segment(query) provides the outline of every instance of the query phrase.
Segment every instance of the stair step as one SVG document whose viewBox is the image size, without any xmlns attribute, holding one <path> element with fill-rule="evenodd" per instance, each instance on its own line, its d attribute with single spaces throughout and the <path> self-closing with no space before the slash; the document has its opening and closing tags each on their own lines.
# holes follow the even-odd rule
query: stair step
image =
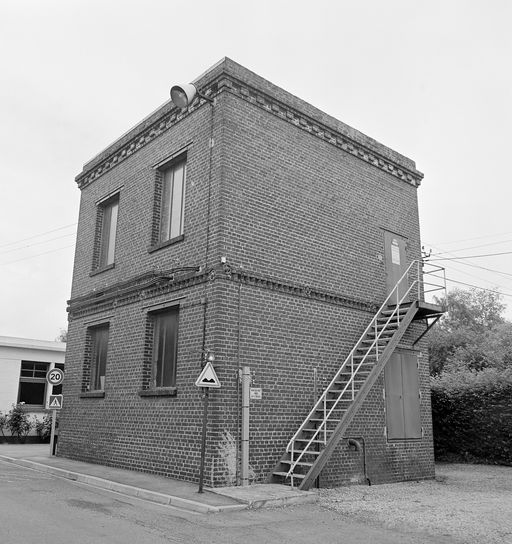
<svg viewBox="0 0 512 544">
<path fill-rule="evenodd" d="M 388 318 L 391 316 L 395 316 L 399 315 L 400 317 L 405 316 L 408 310 L 408 308 L 401 308 L 398 312 L 394 309 L 387 310 L 383 310 L 380 315 Z"/>
<path fill-rule="evenodd" d="M 309 462 L 298 461 L 300 462 L 296 463 L 296 466 L 300 466 L 309 467 L 313 466 L 313 463 Z M 292 464 L 292 461 L 290 460 L 281 460 L 281 463 L 286 464 Z"/>
<path fill-rule="evenodd" d="M 325 445 L 325 443 L 323 440 L 319 440 L 315 439 L 316 440 L 311 440 L 307 438 L 297 438 L 293 441 L 296 442 L 304 442 L 314 444 L 320 444 Z"/>
<path fill-rule="evenodd" d="M 308 450 L 302 450 L 294 449 L 294 456 L 295 454 L 299 454 L 299 455 L 303 453 L 306 455 L 320 455 L 321 452 L 320 451 Z"/>
<path fill-rule="evenodd" d="M 361 344 L 366 345 L 370 345 L 374 343 L 374 341 L 376 346 L 378 342 L 379 347 L 387 343 L 387 341 L 392 337 L 388 337 L 382 338 L 382 337 L 377 341 L 374 339 L 363 340 L 362 339 Z"/>
<path fill-rule="evenodd" d="M 381 318 L 382 320 L 382 324 L 377 324 L 377 328 L 376 326 L 377 331 L 386 330 L 384 329 L 398 330 L 399 326 L 399 324 L 394 320 L 390 320 L 388 324 L 388 319 Z M 372 330 L 375 330 L 374 326 L 373 328 L 372 326 Z M 376 321 L 379 322 L 379 319 Z"/>
<path fill-rule="evenodd" d="M 273 472 L 273 475 L 285 478 L 288 477 L 290 477 L 287 472 L 280 471 L 277 471 Z M 306 475 L 304 474 L 295 474 L 294 472 L 293 477 L 294 478 L 301 479 L 305 478 Z"/>
<path fill-rule="evenodd" d="M 386 328 L 381 331 L 379 331 L 379 339 L 391 336 L 393 336 L 398 329 L 390 329 Z M 375 339 L 377 335 L 376 335 L 374 331 L 371 332 L 367 334 L 368 339 Z"/>
</svg>

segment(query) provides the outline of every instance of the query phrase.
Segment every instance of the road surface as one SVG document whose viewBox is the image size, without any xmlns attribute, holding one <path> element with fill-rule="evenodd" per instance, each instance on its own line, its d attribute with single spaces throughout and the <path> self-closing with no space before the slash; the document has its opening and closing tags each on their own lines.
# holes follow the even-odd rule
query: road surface
<svg viewBox="0 0 512 544">
<path fill-rule="evenodd" d="M 191 544 L 288 544 L 310 544 L 318 542 L 325 544 L 388 544 L 405 544 L 454 543 L 454 540 L 407 534 L 346 520 L 343 516 L 316 505 L 242 511 L 217 514 L 196 514 L 99 489 L 0 461 L 0 544 L 166 544 L 170 543 Z"/>
</svg>

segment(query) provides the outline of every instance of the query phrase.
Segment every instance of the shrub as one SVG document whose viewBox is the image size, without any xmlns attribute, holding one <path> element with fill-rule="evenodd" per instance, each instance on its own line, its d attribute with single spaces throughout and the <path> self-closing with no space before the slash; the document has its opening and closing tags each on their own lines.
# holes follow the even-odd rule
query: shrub
<svg viewBox="0 0 512 544">
<path fill-rule="evenodd" d="M 47 413 L 42 420 L 35 418 L 35 428 L 38 435 L 41 441 L 47 441 L 51 438 L 52 417 L 51 413 Z"/>
<path fill-rule="evenodd" d="M 458 372 L 446 373 L 432 380 L 432 408 L 434 431 L 434 443 L 436 459 L 443 460 L 476 461 L 492 464 L 512 465 L 512 369 L 501 371 L 491 368 L 476 372 Z"/>
<path fill-rule="evenodd" d="M 7 422 L 6 424 L 10 431 L 12 436 L 17 437 L 20 442 L 24 442 L 32 427 L 32 423 L 23 408 L 22 404 L 18 404 L 16 405 L 12 405 L 12 409 L 7 413 Z"/>
<path fill-rule="evenodd" d="M 7 424 L 7 418 L 8 420 L 7 414 L 5 414 L 2 412 L 0 412 L 0 432 L 3 438 L 5 438 L 4 428 L 6 428 Z"/>
</svg>

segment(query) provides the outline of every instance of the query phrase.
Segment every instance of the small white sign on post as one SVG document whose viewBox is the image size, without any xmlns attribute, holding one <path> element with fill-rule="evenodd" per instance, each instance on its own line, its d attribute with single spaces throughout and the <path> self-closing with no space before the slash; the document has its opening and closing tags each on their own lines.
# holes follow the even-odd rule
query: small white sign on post
<svg viewBox="0 0 512 544">
<path fill-rule="evenodd" d="M 213 367 L 212 362 L 208 361 L 202 371 L 195 383 L 196 387 L 216 388 L 220 388 L 221 386 L 220 382 Z"/>
<path fill-rule="evenodd" d="M 250 399 L 253 400 L 262 400 L 262 388 L 251 387 L 250 390 Z"/>
</svg>

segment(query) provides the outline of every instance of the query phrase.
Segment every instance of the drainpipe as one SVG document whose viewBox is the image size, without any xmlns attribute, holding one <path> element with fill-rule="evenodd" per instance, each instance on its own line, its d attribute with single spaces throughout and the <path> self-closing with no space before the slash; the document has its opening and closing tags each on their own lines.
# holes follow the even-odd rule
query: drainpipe
<svg viewBox="0 0 512 544">
<path fill-rule="evenodd" d="M 349 447 L 353 447 L 357 451 L 361 451 L 363 455 L 363 468 L 364 478 L 368 485 L 371 486 L 371 481 L 368 476 L 367 471 L 367 467 L 366 446 L 364 437 L 345 437 L 348 439 L 348 443 Z"/>
<path fill-rule="evenodd" d="M 249 425 L 250 383 L 251 379 L 250 374 L 250 367 L 244 366 L 242 369 L 242 430 L 241 453 L 241 485 L 245 486 L 249 485 Z"/>
</svg>

